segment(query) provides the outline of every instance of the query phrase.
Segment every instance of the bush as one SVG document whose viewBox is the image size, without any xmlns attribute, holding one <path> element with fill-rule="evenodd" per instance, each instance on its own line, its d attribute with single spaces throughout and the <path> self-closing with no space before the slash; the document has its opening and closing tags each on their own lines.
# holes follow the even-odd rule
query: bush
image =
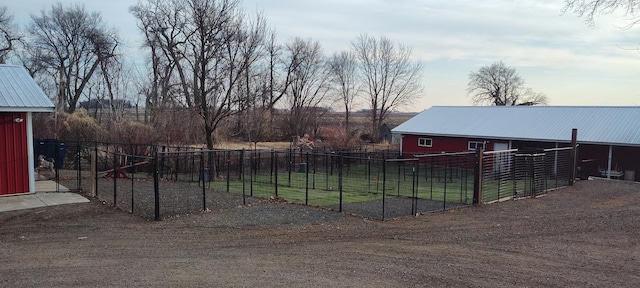
<svg viewBox="0 0 640 288">
<path fill-rule="evenodd" d="M 334 150 L 339 150 L 351 147 L 357 145 L 361 143 L 360 138 L 347 132 L 343 125 L 338 125 L 336 126 L 326 126 L 320 127 L 318 133 L 323 142 L 323 146 L 327 147 Z"/>
<path fill-rule="evenodd" d="M 147 144 L 156 143 L 160 138 L 155 128 L 149 125 L 139 122 L 123 119 L 109 121 L 107 124 L 109 132 L 105 140 L 109 142 L 131 144 Z"/>
<path fill-rule="evenodd" d="M 35 113 L 33 119 L 33 130 L 35 138 L 48 139 L 56 139 L 70 141 L 95 141 L 99 139 L 102 129 L 95 119 L 90 116 L 85 109 L 78 109 L 72 115 L 64 112 L 50 113 Z"/>
</svg>

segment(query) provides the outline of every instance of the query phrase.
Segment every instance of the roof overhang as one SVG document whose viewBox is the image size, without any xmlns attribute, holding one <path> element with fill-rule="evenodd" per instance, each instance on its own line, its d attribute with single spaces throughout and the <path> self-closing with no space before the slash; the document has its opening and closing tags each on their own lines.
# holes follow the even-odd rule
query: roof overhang
<svg viewBox="0 0 640 288">
<path fill-rule="evenodd" d="M 54 112 L 56 108 L 52 107 L 0 107 L 0 113 L 10 112 L 11 113 L 17 113 L 36 112 Z"/>
<path fill-rule="evenodd" d="M 422 136 L 437 137 L 466 138 L 492 140 L 513 141 L 541 142 L 562 143 L 571 143 L 571 139 L 540 139 L 534 138 L 512 137 L 496 137 L 477 135 L 457 135 L 453 134 L 431 133 L 416 133 L 397 131 L 392 131 L 393 134 Z M 619 146 L 632 147 L 640 147 L 640 144 L 630 143 L 611 143 L 592 141 L 586 141 L 578 139 L 578 144 L 589 145 Z"/>
</svg>

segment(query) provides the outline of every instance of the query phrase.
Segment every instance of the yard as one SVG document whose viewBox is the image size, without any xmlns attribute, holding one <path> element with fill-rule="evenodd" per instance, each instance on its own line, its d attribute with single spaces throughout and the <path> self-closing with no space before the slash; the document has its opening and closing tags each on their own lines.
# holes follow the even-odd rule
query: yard
<svg viewBox="0 0 640 288">
<path fill-rule="evenodd" d="M 25 287 L 97 286 L 180 287 L 326 287 L 541 287 L 639 287 L 640 256 L 640 184 L 621 181 L 592 180 L 577 182 L 575 186 L 552 191 L 544 197 L 457 209 L 381 222 L 307 206 L 264 200 L 247 205 L 169 218 L 159 222 L 150 221 L 107 206 L 98 201 L 86 204 L 75 204 L 0 213 L 0 258 L 5 265 L 0 266 L 0 286 Z"/>
</svg>

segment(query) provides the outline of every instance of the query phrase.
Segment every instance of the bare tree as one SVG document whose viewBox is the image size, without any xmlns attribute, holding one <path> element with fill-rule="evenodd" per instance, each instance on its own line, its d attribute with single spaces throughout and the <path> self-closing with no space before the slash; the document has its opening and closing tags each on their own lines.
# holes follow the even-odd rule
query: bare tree
<svg viewBox="0 0 640 288">
<path fill-rule="evenodd" d="M 411 60 L 411 49 L 400 44 L 396 46 L 387 37 L 382 37 L 378 40 L 368 35 L 360 35 L 351 45 L 358 61 L 361 79 L 365 95 L 369 103 L 371 122 L 371 136 L 374 141 L 378 141 L 380 137 L 380 127 L 392 111 L 410 103 L 419 96 L 423 90 L 420 83 L 422 68 L 421 63 Z"/>
<path fill-rule="evenodd" d="M 525 86 L 525 82 L 518 74 L 514 68 L 506 66 L 502 61 L 498 61 L 489 66 L 483 66 L 476 72 L 469 73 L 469 81 L 467 89 L 468 93 L 472 96 L 473 103 L 477 105 L 488 104 L 498 106 L 527 105 L 545 105 L 548 101 L 546 95 L 536 92 Z"/>
<path fill-rule="evenodd" d="M 595 24 L 595 17 L 600 14 L 607 14 L 619 10 L 624 10 L 625 16 L 630 16 L 631 18 L 630 22 L 627 27 L 628 28 L 640 22 L 640 1 L 636 0 L 565 0 L 565 5 L 563 9 L 563 13 L 570 11 L 576 13 L 579 17 L 584 17 L 586 22 L 591 26 Z"/>
<path fill-rule="evenodd" d="M 270 31 L 265 44 L 265 50 L 266 56 L 264 60 L 266 62 L 261 66 L 268 67 L 263 72 L 262 83 L 263 91 L 261 99 L 268 117 L 268 127 L 272 127 L 267 138 L 273 141 L 277 138 L 283 136 L 288 133 L 280 133 L 275 124 L 274 119 L 276 115 L 276 107 L 286 95 L 293 79 L 293 73 L 299 66 L 302 62 L 302 57 L 299 50 L 284 49 L 283 45 L 277 43 L 275 31 Z"/>
<path fill-rule="evenodd" d="M 235 117 L 235 126 L 233 130 L 232 136 L 237 136 L 241 134 L 250 143 L 264 140 L 268 130 L 267 124 L 269 119 L 267 114 L 268 108 L 264 102 L 266 98 L 266 81 L 264 63 L 261 61 L 254 65 L 250 65 L 242 74 L 240 84 L 235 86 L 237 95 L 243 95 L 242 99 L 239 103 L 239 110 L 243 111 Z M 260 58 L 259 60 L 264 60 L 267 50 L 268 45 L 262 44 L 259 50 Z"/>
<path fill-rule="evenodd" d="M 159 48 L 163 56 L 168 58 L 176 80 L 180 91 L 180 97 L 175 99 L 202 117 L 204 124 L 205 135 L 208 149 L 214 147 L 214 133 L 222 121 L 242 111 L 244 98 L 236 90 L 246 70 L 260 58 L 258 52 L 263 40 L 266 26 L 263 18 L 259 16 L 250 21 L 240 8 L 238 0 L 149 0 L 146 5 L 141 3 L 130 8 L 145 29 L 144 33 L 150 33 L 147 37 L 148 45 Z M 155 17 L 146 17 L 151 14 Z"/>
<path fill-rule="evenodd" d="M 300 38 L 294 38 L 285 48 L 291 59 L 290 63 L 298 62 L 290 66 L 296 67 L 292 70 L 291 77 L 291 83 L 287 91 L 287 95 L 289 102 L 290 113 L 288 119 L 290 136 L 300 136 L 306 133 L 312 134 L 316 132 L 317 124 L 317 120 L 325 109 L 320 109 L 320 104 L 324 101 L 329 89 L 328 77 L 324 62 L 322 50 L 318 42 L 310 40 L 303 40 Z"/>
<path fill-rule="evenodd" d="M 101 64 L 116 56 L 116 49 L 119 43 L 118 37 L 115 32 L 108 30 L 102 20 L 98 12 L 88 13 L 83 6 L 75 5 L 65 8 L 58 2 L 48 11 L 43 10 L 39 16 L 31 15 L 32 22 L 28 29 L 30 35 L 28 47 L 34 51 L 30 55 L 38 58 L 31 60 L 34 67 L 41 66 L 53 80 L 57 86 L 57 107 L 71 113 L 76 109 L 78 101 L 85 90 L 87 84 Z"/>
<path fill-rule="evenodd" d="M 130 8 L 131 13 L 138 19 L 138 27 L 145 37 L 143 47 L 147 49 L 149 54 L 148 63 L 148 82 L 141 84 L 139 89 L 141 94 L 145 94 L 145 113 L 144 118 L 145 122 L 155 122 L 156 112 L 161 109 L 174 107 L 178 101 L 179 89 L 176 67 L 176 61 L 181 60 L 180 55 L 174 53 L 173 48 L 184 41 L 181 29 L 185 24 L 180 19 L 181 15 L 172 12 L 174 10 L 183 9 L 183 4 L 164 1 L 149 1 L 149 4 L 139 4 Z"/>
<path fill-rule="evenodd" d="M 13 16 L 8 14 L 6 6 L 0 6 L 0 64 L 4 64 L 6 60 L 7 55 L 15 49 L 15 43 L 21 41 L 22 37 L 19 32 L 18 28 L 13 24 Z"/>
<path fill-rule="evenodd" d="M 96 73 L 101 77 L 95 77 L 94 81 L 98 86 L 102 86 L 102 90 L 109 106 L 111 120 L 119 121 L 123 118 L 125 111 L 131 103 L 135 94 L 133 90 L 134 89 L 132 81 L 134 79 L 132 71 L 120 61 L 116 61 L 117 59 L 113 58 L 109 60 L 104 61 L 100 64 L 100 68 Z M 87 97 L 90 101 L 93 96 L 89 93 Z"/>
<path fill-rule="evenodd" d="M 328 61 L 328 67 L 333 87 L 338 99 L 345 111 L 345 123 L 344 127 L 348 134 L 350 130 L 350 114 L 357 96 L 360 89 L 358 85 L 357 76 L 357 64 L 355 56 L 351 51 L 343 51 L 333 54 L 332 56 Z"/>
</svg>

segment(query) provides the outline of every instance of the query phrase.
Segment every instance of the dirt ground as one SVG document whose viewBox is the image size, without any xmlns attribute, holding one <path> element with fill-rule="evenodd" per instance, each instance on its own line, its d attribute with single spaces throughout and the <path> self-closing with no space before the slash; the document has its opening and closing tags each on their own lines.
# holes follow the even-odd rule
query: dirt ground
<svg viewBox="0 0 640 288">
<path fill-rule="evenodd" d="M 543 197 L 452 210 L 380 222 L 299 205 L 266 202 L 217 211 L 180 216 L 154 222 L 102 205 L 99 201 L 0 213 L 0 287 L 277 287 L 614 287 L 640 287 L 640 184 L 620 181 L 591 180 L 579 182 L 573 187 L 556 190 Z"/>
</svg>

